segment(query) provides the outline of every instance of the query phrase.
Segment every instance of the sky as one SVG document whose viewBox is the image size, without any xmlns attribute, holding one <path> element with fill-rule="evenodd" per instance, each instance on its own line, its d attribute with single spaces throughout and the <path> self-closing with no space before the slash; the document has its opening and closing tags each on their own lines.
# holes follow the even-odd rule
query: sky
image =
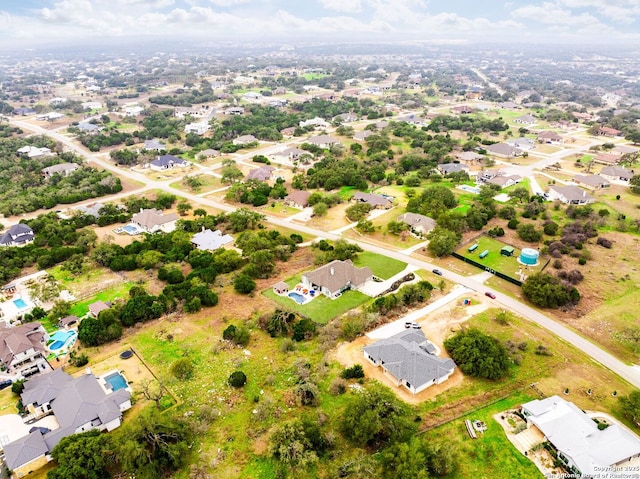
<svg viewBox="0 0 640 479">
<path fill-rule="evenodd" d="M 300 42 L 384 42 L 417 41 L 436 43 L 460 43 L 497 42 L 522 43 L 593 44 L 640 43 L 640 0 L 525 0 L 507 1 L 481 0 L 0 0 L 0 47 L 13 48 L 41 45 L 76 45 L 80 42 L 105 42 L 138 38 L 174 40 L 201 39 L 208 41 L 261 42 L 273 41 Z"/>
</svg>

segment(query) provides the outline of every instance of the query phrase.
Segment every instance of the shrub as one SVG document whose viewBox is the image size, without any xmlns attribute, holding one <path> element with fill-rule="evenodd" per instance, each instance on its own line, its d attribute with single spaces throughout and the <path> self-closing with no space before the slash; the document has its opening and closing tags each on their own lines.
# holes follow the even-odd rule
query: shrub
<svg viewBox="0 0 640 479">
<path fill-rule="evenodd" d="M 230 376 L 228 380 L 229 385 L 233 387 L 238 388 L 242 387 L 246 384 L 247 380 L 247 378 L 244 372 L 240 371 L 234 371 Z"/>
<path fill-rule="evenodd" d="M 345 393 L 347 389 L 347 384 L 345 380 L 341 378 L 335 378 L 331 383 L 329 387 L 329 392 L 333 395 L 340 395 Z"/>
<path fill-rule="evenodd" d="M 80 367 L 84 366 L 88 364 L 89 360 L 88 356 L 85 354 L 81 354 L 76 356 L 75 356 L 69 361 L 71 362 L 73 366 Z"/>
<path fill-rule="evenodd" d="M 256 288 L 256 282 L 248 275 L 243 273 L 239 275 L 234 279 L 234 288 L 238 293 L 247 295 L 253 292 Z"/>
<path fill-rule="evenodd" d="M 519 223 L 519 221 L 518 220 L 514 218 L 509 221 L 507 225 L 509 229 L 515 230 L 517 227 Z"/>
<path fill-rule="evenodd" d="M 347 368 L 342 371 L 341 376 L 344 379 L 356 379 L 365 377 L 362 365 L 356 363 L 353 367 Z"/>
<path fill-rule="evenodd" d="M 580 265 L 585 265 L 587 263 L 587 259 L 584 257 L 580 257 L 578 262 L 579 262 Z"/>
<path fill-rule="evenodd" d="M 188 380 L 193 376 L 194 368 L 192 361 L 188 357 L 184 357 L 179 359 L 172 364 L 170 371 L 174 377 L 180 380 Z"/>
<path fill-rule="evenodd" d="M 461 330 L 454 336 L 445 340 L 444 345 L 454 361 L 460 368 L 462 372 L 471 376 L 492 379 L 500 379 L 508 373 L 509 359 L 507 351 L 504 345 L 494 337 L 487 335 L 476 329 Z"/>
<path fill-rule="evenodd" d="M 612 245 L 612 241 L 603 237 L 598 237 L 596 243 L 601 246 L 608 249 L 611 249 L 613 244 Z"/>
<path fill-rule="evenodd" d="M 249 343 L 250 339 L 250 333 L 247 327 L 243 325 L 235 326 L 230 324 L 223 332 L 223 339 L 231 341 L 240 346 L 245 346 Z"/>
<path fill-rule="evenodd" d="M 25 380 L 18 380 L 12 383 L 11 390 L 13 394 L 20 395 L 24 390 L 24 386 Z"/>
</svg>

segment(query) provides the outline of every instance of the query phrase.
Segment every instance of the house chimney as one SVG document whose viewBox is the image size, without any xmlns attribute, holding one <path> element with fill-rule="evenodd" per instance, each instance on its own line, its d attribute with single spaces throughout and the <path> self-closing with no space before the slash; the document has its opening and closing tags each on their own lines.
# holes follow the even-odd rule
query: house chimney
<svg viewBox="0 0 640 479">
<path fill-rule="evenodd" d="M 332 266 L 330 269 L 330 275 L 333 276 L 334 274 L 334 269 Z"/>
</svg>

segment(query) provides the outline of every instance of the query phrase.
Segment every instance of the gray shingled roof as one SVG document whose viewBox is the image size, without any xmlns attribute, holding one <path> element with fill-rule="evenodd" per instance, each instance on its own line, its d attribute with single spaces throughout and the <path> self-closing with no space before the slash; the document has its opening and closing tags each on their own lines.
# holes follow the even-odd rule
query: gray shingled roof
<svg viewBox="0 0 640 479">
<path fill-rule="evenodd" d="M 339 261 L 341 260 L 335 260 L 313 271 L 304 274 L 308 281 L 320 287 L 324 287 L 333 293 L 338 291 L 349 284 L 353 285 L 357 287 L 365 283 L 365 281 L 373 276 L 372 270 L 368 267 L 359 268 L 354 266 L 351 260 Z"/>
<path fill-rule="evenodd" d="M 422 330 L 409 329 L 365 347 L 364 351 L 379 364 L 384 364 L 384 368 L 398 380 L 407 381 L 416 389 L 437 379 L 450 375 L 455 367 L 453 360 L 438 357 L 428 352 L 433 350 L 433 346 L 426 339 Z"/>
<path fill-rule="evenodd" d="M 46 454 L 49 450 L 40 431 L 34 431 L 26 436 L 3 446 L 5 457 L 6 467 L 11 470 L 26 464 L 35 459 Z"/>
</svg>

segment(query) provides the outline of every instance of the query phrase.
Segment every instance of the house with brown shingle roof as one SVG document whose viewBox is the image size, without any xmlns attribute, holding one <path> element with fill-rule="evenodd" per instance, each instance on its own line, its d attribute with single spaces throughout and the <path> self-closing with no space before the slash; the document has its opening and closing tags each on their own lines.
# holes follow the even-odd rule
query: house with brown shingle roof
<svg viewBox="0 0 640 479">
<path fill-rule="evenodd" d="M 610 184 L 608 180 L 598 175 L 577 175 L 572 179 L 575 183 L 588 189 L 597 190 L 604 188 L 609 188 Z"/>
<path fill-rule="evenodd" d="M 351 260 L 335 260 L 325 265 L 302 275 L 301 281 L 305 288 L 313 289 L 332 299 L 336 298 L 343 292 L 347 290 L 360 288 L 368 281 L 373 279 L 373 273 L 369 267 L 360 268 L 355 266 Z"/>
<path fill-rule="evenodd" d="M 424 215 L 415 213 L 407 212 L 397 218 L 397 221 L 402 222 L 408 225 L 415 234 L 421 235 L 425 235 L 435 228 L 437 222 L 433 219 Z"/>
<path fill-rule="evenodd" d="M 556 144 L 560 144 L 564 142 L 564 138 L 557 133 L 553 131 L 542 131 L 537 136 L 537 140 L 539 143 Z"/>
<path fill-rule="evenodd" d="M 0 326 L 0 365 L 6 369 L 8 373 L 20 375 L 25 377 L 42 371 L 51 369 L 46 360 L 45 355 L 45 345 L 48 337 L 40 322 L 31 322 L 15 327 Z"/>
<path fill-rule="evenodd" d="M 634 175 L 634 172 L 622 167 L 614 166 L 608 166 L 603 168 L 600 172 L 600 176 L 608 180 L 628 182 Z"/>
<path fill-rule="evenodd" d="M 171 232 L 175 229 L 175 224 L 178 218 L 176 213 L 165 214 L 160 210 L 151 208 L 153 209 L 141 209 L 140 212 L 133 215 L 131 221 L 149 233 L 153 233 L 158 231 Z"/>
<path fill-rule="evenodd" d="M 357 192 L 352 196 L 351 200 L 367 203 L 375 209 L 379 209 L 381 208 L 388 209 L 392 207 L 392 200 L 385 196 L 368 193 L 361 192 Z"/>
<path fill-rule="evenodd" d="M 604 126 L 602 126 L 596 131 L 596 135 L 604 136 L 609 137 L 618 137 L 623 135 L 623 132 L 619 130 L 612 128 Z"/>
<path fill-rule="evenodd" d="M 302 190 L 295 190 L 290 193 L 284 198 L 284 202 L 290 206 L 296 208 L 302 209 L 308 206 L 308 201 L 311 194 L 310 192 Z"/>
</svg>

